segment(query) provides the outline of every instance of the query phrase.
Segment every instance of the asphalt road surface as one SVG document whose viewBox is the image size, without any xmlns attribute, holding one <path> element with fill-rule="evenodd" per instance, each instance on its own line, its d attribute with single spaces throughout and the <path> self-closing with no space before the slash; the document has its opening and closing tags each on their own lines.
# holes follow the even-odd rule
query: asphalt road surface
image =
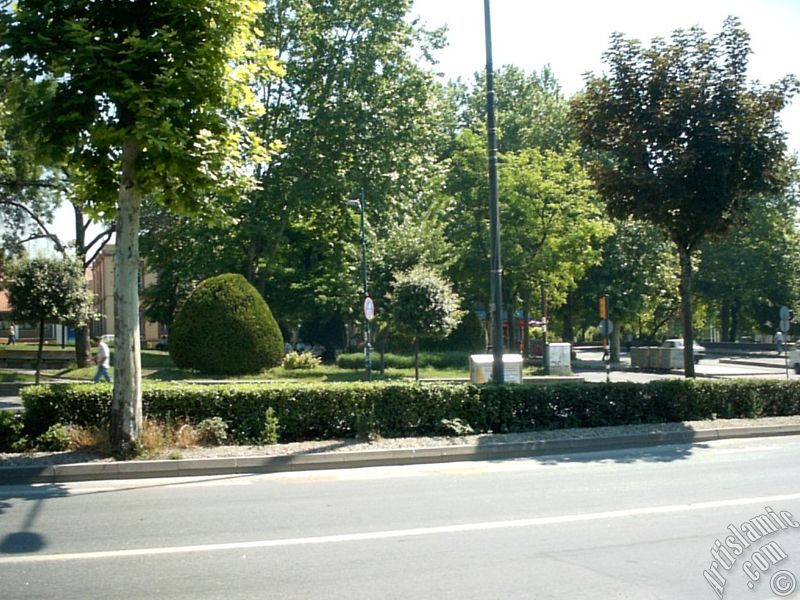
<svg viewBox="0 0 800 600">
<path fill-rule="evenodd" d="M 0 598 L 118 599 L 312 599 L 394 598 L 457 599 L 687 599 L 800 597 L 793 589 L 800 570 L 800 520 L 800 438 L 786 437 L 558 456 L 522 460 L 192 479 L 101 482 L 31 486 L 0 486 Z M 760 514 L 772 519 L 773 531 L 753 538 L 739 553 L 712 564 L 716 541 L 744 531 Z"/>
</svg>

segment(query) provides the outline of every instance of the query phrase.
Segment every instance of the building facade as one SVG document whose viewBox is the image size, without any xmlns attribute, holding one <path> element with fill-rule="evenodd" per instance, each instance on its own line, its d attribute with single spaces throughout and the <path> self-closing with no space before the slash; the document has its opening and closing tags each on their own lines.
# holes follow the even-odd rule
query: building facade
<svg viewBox="0 0 800 600">
<path fill-rule="evenodd" d="M 107 244 L 91 265 L 89 277 L 93 293 L 95 315 L 91 328 L 91 336 L 113 335 L 117 327 L 114 299 L 114 258 L 116 250 L 115 245 Z M 140 335 L 143 345 L 156 345 L 166 334 L 166 329 L 160 323 L 146 321 L 140 309 Z M 146 271 L 143 266 L 139 269 L 138 283 L 139 291 L 155 283 L 156 277 L 154 273 Z"/>
</svg>

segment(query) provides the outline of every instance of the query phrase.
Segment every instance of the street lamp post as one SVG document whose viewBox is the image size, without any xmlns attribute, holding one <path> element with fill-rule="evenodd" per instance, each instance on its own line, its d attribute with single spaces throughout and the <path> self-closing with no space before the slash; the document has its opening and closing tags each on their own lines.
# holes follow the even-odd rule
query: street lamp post
<svg viewBox="0 0 800 600">
<path fill-rule="evenodd" d="M 491 264 L 491 303 L 494 307 L 492 331 L 493 365 L 493 381 L 498 384 L 504 384 L 503 354 L 502 299 L 502 287 L 500 243 L 499 193 L 498 178 L 498 159 L 496 131 L 494 78 L 493 71 L 490 8 L 490 0 L 484 0 L 486 57 L 487 115 L 490 224 Z"/>
<path fill-rule="evenodd" d="M 362 251 L 362 266 L 363 300 L 364 320 L 363 324 L 365 339 L 365 365 L 367 376 L 367 381 L 371 381 L 371 374 L 372 370 L 371 359 L 371 332 L 370 324 L 372 305 L 368 290 L 368 277 L 367 246 L 365 232 L 365 196 L 363 188 L 358 199 L 352 199 L 347 201 L 348 205 L 357 209 L 360 215 L 360 232 Z"/>
</svg>

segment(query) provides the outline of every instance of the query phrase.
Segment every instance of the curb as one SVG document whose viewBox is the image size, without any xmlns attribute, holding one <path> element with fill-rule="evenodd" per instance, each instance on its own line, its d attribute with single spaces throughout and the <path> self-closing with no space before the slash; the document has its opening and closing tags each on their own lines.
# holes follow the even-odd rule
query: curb
<svg viewBox="0 0 800 600">
<path fill-rule="evenodd" d="M 318 453 L 276 456 L 261 456 L 147 461 L 101 462 L 38 466 L 0 467 L 0 485 L 43 483 L 55 484 L 78 481 L 251 474 L 453 462 L 497 460 L 559 454 L 646 447 L 673 444 L 694 444 L 717 440 L 795 435 L 800 435 L 800 425 L 774 425 L 629 435 L 624 435 L 600 438 L 572 438 L 557 440 L 537 440 L 522 442 L 488 444 L 484 446 L 445 446 L 422 448 Z"/>
</svg>

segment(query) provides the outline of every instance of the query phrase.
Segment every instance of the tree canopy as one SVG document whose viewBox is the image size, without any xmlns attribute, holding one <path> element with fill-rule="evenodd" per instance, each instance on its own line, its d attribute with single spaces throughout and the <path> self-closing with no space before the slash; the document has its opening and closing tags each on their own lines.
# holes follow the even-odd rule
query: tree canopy
<svg viewBox="0 0 800 600">
<path fill-rule="evenodd" d="M 256 43 L 255 24 L 263 5 L 253 0 L 171 0 L 121 3 L 113 0 L 65 0 L 58 3 L 20 0 L 2 16 L 3 52 L 17 74 L 27 82 L 28 95 L 19 99 L 20 115 L 29 130 L 38 133 L 44 147 L 81 177 L 75 184 L 78 197 L 88 198 L 96 213 L 116 216 L 115 294 L 119 321 L 115 334 L 117 343 L 111 437 L 117 452 L 136 447 L 141 425 L 141 374 L 139 353 L 138 240 L 142 195 L 150 195 L 171 209 L 220 214 L 212 193 L 223 190 L 235 194 L 253 187 L 253 165 L 268 158 L 259 136 L 247 124 L 264 111 L 250 86 L 255 74 L 280 71 L 271 51 Z"/>
<path fill-rule="evenodd" d="M 631 216 L 660 226 L 676 246 L 681 266 L 681 291 L 685 346 L 685 373 L 694 376 L 692 353 L 692 254 L 703 238 L 724 235 L 757 194 L 775 192 L 784 185 L 781 167 L 785 151 L 785 137 L 778 115 L 798 85 L 792 76 L 766 87 L 747 82 L 749 36 L 735 17 L 727 18 L 720 33 L 710 38 L 700 27 L 675 31 L 669 41 L 657 37 L 649 47 L 615 33 L 604 59 L 610 70 L 608 74 L 588 76 L 585 91 L 573 101 L 573 113 L 581 142 L 595 154 L 589 169 L 611 215 L 623 219 Z"/>
</svg>

